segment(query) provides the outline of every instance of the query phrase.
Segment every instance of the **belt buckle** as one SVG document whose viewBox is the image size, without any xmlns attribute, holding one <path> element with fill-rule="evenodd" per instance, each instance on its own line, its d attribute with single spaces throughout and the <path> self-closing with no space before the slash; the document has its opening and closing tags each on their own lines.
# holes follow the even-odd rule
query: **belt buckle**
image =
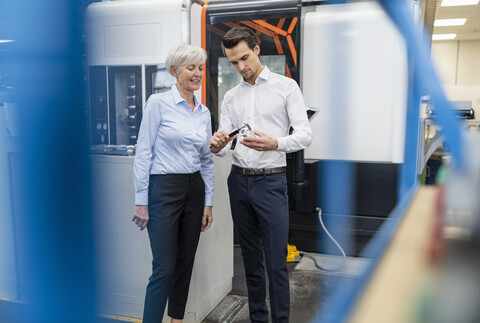
<svg viewBox="0 0 480 323">
<path fill-rule="evenodd" d="M 258 169 L 253 169 L 253 175 L 259 176 L 257 175 L 263 175 L 263 177 L 266 173 L 266 169 L 264 168 L 256 168 Z"/>
<path fill-rule="evenodd" d="M 257 169 L 253 168 L 245 168 L 244 171 L 244 175 L 248 176 L 252 176 L 257 175 Z"/>
</svg>

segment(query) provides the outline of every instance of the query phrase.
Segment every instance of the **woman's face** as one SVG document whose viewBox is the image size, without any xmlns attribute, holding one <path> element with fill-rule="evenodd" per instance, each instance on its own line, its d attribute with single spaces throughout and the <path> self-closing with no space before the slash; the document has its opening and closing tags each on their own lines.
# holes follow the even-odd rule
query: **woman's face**
<svg viewBox="0 0 480 323">
<path fill-rule="evenodd" d="M 172 74 L 177 80 L 177 86 L 184 90 L 193 92 L 199 89 L 201 85 L 201 83 L 203 76 L 204 66 L 204 62 L 196 64 L 188 64 L 182 65 L 177 72 L 172 66 Z"/>
</svg>

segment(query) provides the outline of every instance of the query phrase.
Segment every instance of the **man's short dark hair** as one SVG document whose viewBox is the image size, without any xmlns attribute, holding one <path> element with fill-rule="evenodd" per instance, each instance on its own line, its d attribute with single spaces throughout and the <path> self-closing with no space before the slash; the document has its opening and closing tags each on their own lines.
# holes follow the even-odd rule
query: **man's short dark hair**
<svg viewBox="0 0 480 323">
<path fill-rule="evenodd" d="M 257 44 L 259 46 L 259 41 L 252 29 L 242 26 L 236 26 L 228 31 L 223 37 L 221 43 L 223 52 L 225 55 L 225 48 L 230 49 L 236 46 L 240 41 L 245 41 L 249 48 L 253 50 Z"/>
</svg>

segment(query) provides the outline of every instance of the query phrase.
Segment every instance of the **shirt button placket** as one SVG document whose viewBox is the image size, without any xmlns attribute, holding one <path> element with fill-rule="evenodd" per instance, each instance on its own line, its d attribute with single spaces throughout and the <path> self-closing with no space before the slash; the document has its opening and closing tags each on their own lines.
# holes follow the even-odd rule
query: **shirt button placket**
<svg viewBox="0 0 480 323">
<path fill-rule="evenodd" d="M 252 130 L 254 129 L 255 125 L 254 114 L 255 116 L 255 85 L 251 86 L 250 87 L 249 110 L 248 123 Z M 249 166 L 255 168 L 255 165 L 252 165 L 252 156 L 253 152 L 252 149 L 249 149 L 247 155 L 247 162 Z"/>
<path fill-rule="evenodd" d="M 192 167 L 195 159 L 195 150 L 194 148 L 196 133 L 194 121 L 194 113 L 193 111 L 190 115 L 190 120 L 191 138 L 192 144 L 190 149 L 191 153 L 191 163 Z M 193 167 L 191 170 L 191 172 L 193 172 Z"/>
</svg>

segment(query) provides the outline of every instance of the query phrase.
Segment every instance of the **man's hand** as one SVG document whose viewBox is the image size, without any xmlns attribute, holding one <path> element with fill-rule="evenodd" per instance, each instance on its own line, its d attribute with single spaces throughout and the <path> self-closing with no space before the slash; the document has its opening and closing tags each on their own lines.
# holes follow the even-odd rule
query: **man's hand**
<svg viewBox="0 0 480 323">
<path fill-rule="evenodd" d="M 233 140 L 235 137 L 230 138 L 227 132 L 223 130 L 222 131 L 214 133 L 209 142 L 210 151 L 214 153 L 217 153 L 227 145 L 229 141 Z"/>
<path fill-rule="evenodd" d="M 132 219 L 133 222 L 142 230 L 145 228 L 149 219 L 148 212 L 148 206 L 144 205 L 137 205 L 134 210 L 134 215 Z"/>
<path fill-rule="evenodd" d="M 254 133 L 259 137 L 244 137 L 243 141 L 239 142 L 249 148 L 259 151 L 277 150 L 278 146 L 278 143 L 277 139 L 270 137 L 267 135 L 263 133 L 258 131 L 254 131 Z"/>
<path fill-rule="evenodd" d="M 213 221 L 212 210 L 212 206 L 205 206 L 203 215 L 202 220 L 201 232 L 204 232 L 209 229 Z"/>
</svg>

